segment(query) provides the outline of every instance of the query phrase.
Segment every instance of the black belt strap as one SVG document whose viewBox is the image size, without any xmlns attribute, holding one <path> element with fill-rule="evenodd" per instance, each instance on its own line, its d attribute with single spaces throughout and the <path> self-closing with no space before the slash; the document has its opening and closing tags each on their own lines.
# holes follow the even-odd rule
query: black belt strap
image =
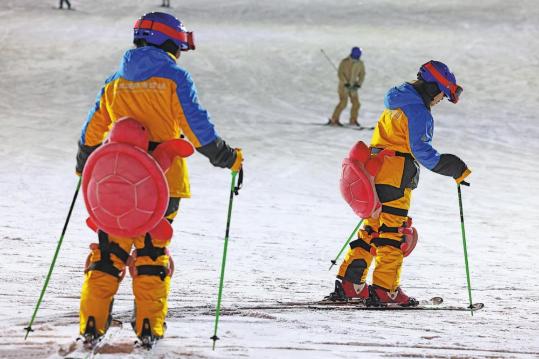
<svg viewBox="0 0 539 359">
<path fill-rule="evenodd" d="M 398 216 L 407 217 L 408 213 L 408 210 L 398 208 L 385 205 L 382 205 L 382 212 Z"/>
<path fill-rule="evenodd" d="M 396 156 L 403 157 L 411 159 L 414 159 L 413 155 L 410 153 L 406 153 L 398 151 L 390 150 L 394 152 Z M 383 150 L 385 149 L 381 148 L 371 147 L 371 153 L 373 154 L 377 154 Z"/>
<path fill-rule="evenodd" d="M 144 247 L 136 250 L 137 257 L 142 256 L 146 256 L 150 257 L 154 262 L 158 257 L 166 254 L 166 249 L 164 248 L 157 247 L 153 246 L 150 234 L 146 232 L 145 238 L 145 242 Z"/>
<path fill-rule="evenodd" d="M 151 265 L 142 265 L 136 267 L 137 273 L 137 275 L 147 275 L 158 276 L 163 280 L 164 280 L 167 274 L 167 268 L 163 266 Z"/>
<path fill-rule="evenodd" d="M 359 239 L 353 241 L 349 244 L 351 249 L 353 249 L 359 247 L 363 249 L 368 252 L 370 252 L 371 248 L 371 246 L 362 239 L 361 238 L 357 238 Z"/>
<path fill-rule="evenodd" d="M 162 143 L 158 142 L 150 141 L 149 143 L 148 152 L 153 152 L 158 145 Z"/>
<path fill-rule="evenodd" d="M 385 246 L 390 246 L 400 249 L 401 243 L 403 241 L 399 240 L 396 240 L 387 238 L 383 238 L 377 237 L 379 238 L 374 238 L 371 243 L 373 243 L 376 247 Z"/>
</svg>

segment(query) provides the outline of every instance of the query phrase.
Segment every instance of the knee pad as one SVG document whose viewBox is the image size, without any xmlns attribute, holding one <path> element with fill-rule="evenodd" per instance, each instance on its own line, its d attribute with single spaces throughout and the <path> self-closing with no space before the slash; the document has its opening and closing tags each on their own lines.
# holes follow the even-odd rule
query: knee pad
<svg viewBox="0 0 539 359">
<path fill-rule="evenodd" d="M 86 273 L 94 270 L 103 272 L 111 275 L 121 280 L 122 280 L 125 274 L 125 266 L 129 261 L 129 253 L 124 250 L 118 243 L 109 240 L 109 237 L 107 233 L 100 231 L 98 232 L 99 244 L 93 242 L 90 246 L 91 251 L 92 251 L 86 260 L 84 272 Z M 112 253 L 118 260 L 113 260 L 111 257 Z"/>
<path fill-rule="evenodd" d="M 363 259 L 354 259 L 348 266 L 344 275 L 344 279 L 348 281 L 356 284 L 360 284 L 365 271 L 368 269 L 367 262 Z"/>
<path fill-rule="evenodd" d="M 144 247 L 140 248 L 137 248 L 132 252 L 131 257 L 128 263 L 130 275 L 134 278 L 140 275 L 145 275 L 156 276 L 163 280 L 167 277 L 171 277 L 174 271 L 174 263 L 169 249 L 165 247 L 155 247 L 150 235 L 146 234 L 144 241 Z"/>
</svg>

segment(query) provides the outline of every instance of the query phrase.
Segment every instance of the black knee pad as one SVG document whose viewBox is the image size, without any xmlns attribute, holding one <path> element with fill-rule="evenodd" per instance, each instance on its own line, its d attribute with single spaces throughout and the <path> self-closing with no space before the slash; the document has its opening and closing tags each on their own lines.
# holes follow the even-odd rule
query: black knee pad
<svg viewBox="0 0 539 359">
<path fill-rule="evenodd" d="M 348 266 L 345 273 L 344 280 L 357 284 L 361 284 L 361 279 L 365 270 L 367 269 L 367 264 L 365 260 L 363 259 L 356 259 L 351 262 Z"/>
</svg>

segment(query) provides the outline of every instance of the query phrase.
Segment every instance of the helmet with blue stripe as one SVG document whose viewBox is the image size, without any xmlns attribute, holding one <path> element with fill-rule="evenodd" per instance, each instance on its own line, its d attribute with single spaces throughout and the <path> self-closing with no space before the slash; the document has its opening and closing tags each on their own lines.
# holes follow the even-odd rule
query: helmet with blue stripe
<svg viewBox="0 0 539 359">
<path fill-rule="evenodd" d="M 181 21 L 172 15 L 160 12 L 152 12 L 145 14 L 135 22 L 134 29 L 134 41 L 143 40 L 148 44 L 160 46 L 169 40 L 172 42 L 182 51 L 194 50 L 195 48 L 193 33 L 186 30 Z"/>
<path fill-rule="evenodd" d="M 428 82 L 436 83 L 440 91 L 453 103 L 457 103 L 463 90 L 456 82 L 456 77 L 444 63 L 437 61 L 431 60 L 420 67 L 418 74 L 418 78 Z"/>
</svg>

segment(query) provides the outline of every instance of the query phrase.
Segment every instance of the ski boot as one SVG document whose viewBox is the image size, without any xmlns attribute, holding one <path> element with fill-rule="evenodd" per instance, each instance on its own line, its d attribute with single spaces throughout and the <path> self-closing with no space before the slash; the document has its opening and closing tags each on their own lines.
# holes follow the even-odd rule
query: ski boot
<svg viewBox="0 0 539 359">
<path fill-rule="evenodd" d="M 395 304 L 404 307 L 411 307 L 416 306 L 420 303 L 416 299 L 405 294 L 403 290 L 398 286 L 397 290 L 392 292 L 380 287 L 373 285 L 369 286 L 369 297 L 366 301 L 367 306 L 381 307 L 386 306 L 389 304 Z"/>
<path fill-rule="evenodd" d="M 101 337 L 96 330 L 95 319 L 93 316 L 89 316 L 87 322 L 86 327 L 81 339 L 83 340 L 83 346 L 86 348 L 93 348 L 101 339 Z"/>
<path fill-rule="evenodd" d="M 338 120 L 334 120 L 330 118 L 330 120 L 329 118 L 327 124 L 328 126 L 339 127 L 343 127 L 343 124 Z"/>
<path fill-rule="evenodd" d="M 343 302 L 352 301 L 362 301 L 366 300 L 369 296 L 369 287 L 366 283 L 358 284 L 360 285 L 344 280 L 343 279 L 342 284 L 339 280 L 335 280 L 335 290 L 323 299 L 325 300 L 332 301 L 345 301 Z"/>
<path fill-rule="evenodd" d="M 157 341 L 157 340 L 161 338 L 154 335 L 153 334 L 151 330 L 150 322 L 148 318 L 143 319 L 142 331 L 139 337 L 139 341 L 138 343 L 141 347 L 145 349 L 150 350 L 153 348 Z"/>
</svg>

